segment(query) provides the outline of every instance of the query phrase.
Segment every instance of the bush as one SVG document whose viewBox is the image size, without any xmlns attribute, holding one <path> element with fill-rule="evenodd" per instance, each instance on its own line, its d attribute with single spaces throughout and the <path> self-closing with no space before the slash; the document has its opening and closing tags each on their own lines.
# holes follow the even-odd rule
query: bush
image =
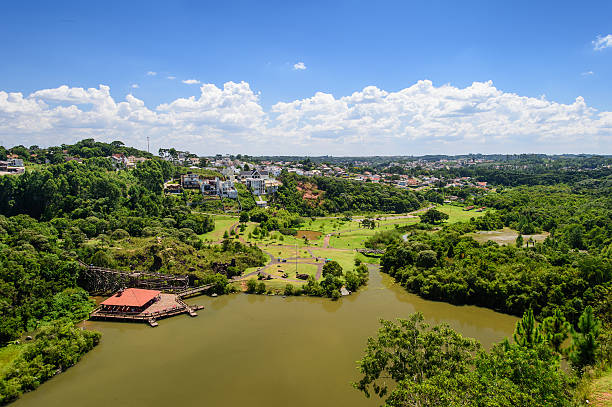
<svg viewBox="0 0 612 407">
<path fill-rule="evenodd" d="M 325 264 L 322 269 L 322 275 L 325 276 L 328 274 L 330 274 L 337 277 L 341 276 L 343 270 L 339 263 L 335 261 L 330 261 L 326 263 Z"/>
<path fill-rule="evenodd" d="M 255 293 L 257 286 L 257 281 L 253 279 L 249 279 L 246 284 L 247 286 L 246 292 L 249 293 Z"/>
<path fill-rule="evenodd" d="M 284 235 L 292 236 L 296 236 L 297 235 L 297 231 L 296 229 L 288 228 L 280 228 L 279 231 L 281 233 Z"/>
<path fill-rule="evenodd" d="M 117 229 L 111 234 L 111 238 L 115 240 L 121 240 L 130 237 L 129 233 L 125 230 L 123 229 Z"/>
<path fill-rule="evenodd" d="M 263 281 L 259 281 L 256 285 L 255 292 L 258 294 L 262 294 L 266 292 L 266 286 L 264 282 Z"/>
</svg>

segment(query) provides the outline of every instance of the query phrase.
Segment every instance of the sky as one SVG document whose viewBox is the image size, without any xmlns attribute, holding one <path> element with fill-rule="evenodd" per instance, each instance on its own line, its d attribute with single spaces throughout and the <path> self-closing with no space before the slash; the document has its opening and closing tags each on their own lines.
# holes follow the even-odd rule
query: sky
<svg viewBox="0 0 612 407">
<path fill-rule="evenodd" d="M 378 1 L 374 2 L 348 1 L 222 1 L 74 1 L 38 1 L 0 2 L 0 145 L 50 146 L 92 137 L 101 141 L 119 140 L 145 150 L 148 136 L 152 153 L 161 147 L 173 147 L 204 155 L 220 153 L 314 155 L 406 155 L 484 153 L 612 153 L 612 1 Z"/>
</svg>

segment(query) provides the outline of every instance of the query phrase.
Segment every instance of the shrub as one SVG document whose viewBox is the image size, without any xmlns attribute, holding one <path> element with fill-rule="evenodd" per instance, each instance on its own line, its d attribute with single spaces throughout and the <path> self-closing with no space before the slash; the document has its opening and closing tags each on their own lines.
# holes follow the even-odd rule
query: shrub
<svg viewBox="0 0 612 407">
<path fill-rule="evenodd" d="M 129 233 L 126 230 L 122 229 L 117 229 L 111 234 L 111 238 L 115 240 L 119 240 L 124 239 L 130 237 Z"/>
</svg>

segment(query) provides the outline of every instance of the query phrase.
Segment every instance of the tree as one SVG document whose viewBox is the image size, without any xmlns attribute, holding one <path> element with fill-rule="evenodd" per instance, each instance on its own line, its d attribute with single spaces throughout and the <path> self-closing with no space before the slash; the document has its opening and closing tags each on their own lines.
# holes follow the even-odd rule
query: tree
<svg viewBox="0 0 612 407">
<path fill-rule="evenodd" d="M 253 279 L 249 279 L 246 284 L 247 286 L 246 292 L 249 293 L 253 293 L 256 291 L 257 285 L 257 281 Z"/>
<path fill-rule="evenodd" d="M 417 266 L 425 268 L 430 268 L 436 265 L 437 261 L 437 257 L 436 253 L 432 250 L 423 250 L 418 253 L 416 263 Z"/>
<path fill-rule="evenodd" d="M 336 261 L 331 260 L 326 263 L 325 263 L 322 269 L 322 275 L 325 276 L 328 274 L 338 277 L 342 275 L 343 270 L 339 263 Z"/>
<path fill-rule="evenodd" d="M 261 294 L 265 293 L 266 289 L 266 286 L 264 282 L 263 281 L 259 281 L 256 286 L 255 291 L 257 294 Z"/>
<path fill-rule="evenodd" d="M 364 229 L 365 228 L 374 229 L 376 226 L 376 221 L 370 218 L 366 218 L 361 221 L 361 224 Z"/>
<path fill-rule="evenodd" d="M 599 320 L 594 316 L 592 306 L 587 306 L 581 315 L 578 322 L 577 329 L 572 332 L 572 338 L 573 340 L 570 358 L 572 365 L 580 371 L 586 366 L 595 364 L 595 355 L 599 345 L 597 340 L 600 332 L 601 325 Z"/>
<path fill-rule="evenodd" d="M 561 346 L 568 337 L 572 326 L 567 322 L 563 313 L 560 309 L 556 309 L 553 315 L 544 319 L 541 325 L 541 330 L 546 340 L 555 352 L 561 354 L 562 352 Z"/>
<path fill-rule="evenodd" d="M 244 211 L 240 213 L 239 221 L 243 223 L 249 222 L 249 216 L 248 212 L 244 212 Z"/>
<path fill-rule="evenodd" d="M 532 309 L 530 307 L 523 315 L 522 319 L 517 322 L 514 334 L 513 336 L 515 341 L 519 346 L 532 348 L 530 347 L 543 343 L 545 338 L 540 330 L 537 326 Z"/>
<path fill-rule="evenodd" d="M 431 328 L 423 322 L 422 314 L 414 314 L 407 320 L 400 320 L 396 323 L 383 320 L 377 336 L 369 339 L 364 357 L 359 363 L 359 369 L 363 376 L 354 386 L 368 397 L 373 393 L 382 398 L 386 397 L 384 405 L 390 407 L 461 406 L 497 406 L 501 407 L 522 406 L 528 407 L 551 406 L 570 407 L 572 395 L 568 390 L 570 381 L 568 377 L 559 367 L 558 357 L 548 346 L 541 344 L 528 348 L 506 342 L 494 346 L 490 352 L 484 351 L 476 340 L 463 337 L 446 325 L 439 325 Z"/>
<path fill-rule="evenodd" d="M 521 248 L 523 246 L 524 242 L 524 241 L 523 237 L 521 233 L 519 233 L 516 239 L 516 247 Z"/>
<path fill-rule="evenodd" d="M 358 274 L 350 270 L 346 272 L 345 279 L 345 283 L 346 287 L 349 291 L 353 292 L 357 290 L 361 284 L 361 279 Z"/>
<path fill-rule="evenodd" d="M 354 386 L 368 397 L 372 392 L 382 398 L 388 394 L 389 390 L 396 387 L 390 383 L 412 385 L 420 385 L 429 378 L 441 373 L 467 373 L 474 360 L 473 352 L 480 349 L 480 345 L 473 339 L 464 338 L 447 325 L 439 325 L 429 329 L 421 313 L 415 313 L 407 319 L 398 319 L 396 323 L 389 321 L 381 320 L 381 326 L 376 337 L 369 338 L 363 359 L 358 362 L 360 372 L 363 376 Z M 399 396 L 393 389 L 389 399 Z"/>
<path fill-rule="evenodd" d="M 419 216 L 422 223 L 436 224 L 440 223 L 449 218 L 449 215 L 434 208 L 432 208 L 423 214 Z"/>
</svg>

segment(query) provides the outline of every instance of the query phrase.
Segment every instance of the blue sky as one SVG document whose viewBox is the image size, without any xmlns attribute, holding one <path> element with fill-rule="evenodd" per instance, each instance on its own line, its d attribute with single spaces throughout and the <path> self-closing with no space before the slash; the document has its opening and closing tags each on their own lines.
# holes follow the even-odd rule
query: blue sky
<svg viewBox="0 0 612 407">
<path fill-rule="evenodd" d="M 205 2 L 201 1 L 145 2 L 19 2 L 2 4 L 0 92 L 22 94 L 25 101 L 47 103 L 49 108 L 30 113 L 50 118 L 49 126 L 28 126 L 29 119 L 7 114 L 17 108 L 0 106 L 0 137 L 7 144 L 14 142 L 46 144 L 89 136 L 100 138 L 122 137 L 137 143 L 150 131 L 160 145 L 169 141 L 205 154 L 215 142 L 222 149 L 264 154 L 281 137 L 295 139 L 274 151 L 288 154 L 293 148 L 310 153 L 356 153 L 369 143 L 382 147 L 372 153 L 399 153 L 458 152 L 455 145 L 468 146 L 474 152 L 526 152 L 531 148 L 536 152 L 610 152 L 611 117 L 601 113 L 612 112 L 612 36 L 608 48 L 606 36 L 612 34 L 612 2 L 440 2 L 353 2 Z M 480 125 L 442 141 L 436 129 L 447 135 L 453 124 L 446 121 L 441 129 L 436 118 L 447 113 L 412 120 L 416 114 L 385 127 L 382 122 L 396 118 L 397 106 L 369 116 L 359 106 L 340 117 L 329 114 L 329 122 L 308 122 L 316 112 L 296 118 L 305 105 L 317 104 L 316 114 L 336 109 L 339 99 L 373 86 L 392 95 L 424 80 L 430 80 L 433 92 L 448 84 L 465 96 L 473 82 L 483 82 L 504 94 L 537 99 L 543 95 L 549 103 L 572 106 L 580 96 L 586 105 L 570 108 L 574 122 L 581 122 L 590 138 L 578 137 L 576 128 L 545 126 L 547 136 L 533 144 L 538 128 L 522 129 L 520 109 L 500 120 L 491 116 L 476 120 Z M 78 96 L 57 95 L 31 96 L 38 91 L 66 87 L 87 89 L 108 86 L 108 95 L 117 105 L 131 93 L 151 112 L 159 114 L 158 106 L 193 96 L 202 101 L 202 84 L 213 84 L 220 90 L 228 83 L 245 83 L 256 99 L 255 107 L 247 90 L 229 90 L 218 96 L 226 100 L 220 107 L 209 99 L 193 108 L 208 117 L 207 122 L 163 119 L 165 131 L 156 130 L 102 115 L 94 119 L 48 112 L 51 107 L 76 105 L 83 114 L 99 110 L 90 91 Z M 229 101 L 244 98 L 231 112 L 221 111 Z M 333 95 L 335 101 L 313 99 L 317 92 Z M 549 113 L 548 125 L 569 112 Z M 149 113 L 131 109 L 139 121 Z M 517 121 L 515 130 L 503 127 L 508 120 Z M 443 92 L 437 98 L 453 101 L 456 97 Z M 278 102 L 297 103 L 290 112 Z M 364 113 L 362 122 L 343 123 Z M 531 122 L 535 126 L 543 119 L 535 112 Z M 563 145 L 564 151 L 547 148 L 551 143 Z M 466 105 L 484 102 L 482 94 Z M 202 83 L 184 84 L 189 78 Z M 593 42 L 603 38 L 598 50 Z M 293 68 L 300 61 L 306 69 Z M 248 127 L 248 119 L 260 122 Z M 466 112 L 463 106 L 451 113 Z M 359 102 L 349 101 L 349 110 Z M 414 103 L 426 103 L 415 96 Z M 553 138 L 557 130 L 561 141 Z M 74 125 L 66 123 L 73 116 Z"/>
</svg>

